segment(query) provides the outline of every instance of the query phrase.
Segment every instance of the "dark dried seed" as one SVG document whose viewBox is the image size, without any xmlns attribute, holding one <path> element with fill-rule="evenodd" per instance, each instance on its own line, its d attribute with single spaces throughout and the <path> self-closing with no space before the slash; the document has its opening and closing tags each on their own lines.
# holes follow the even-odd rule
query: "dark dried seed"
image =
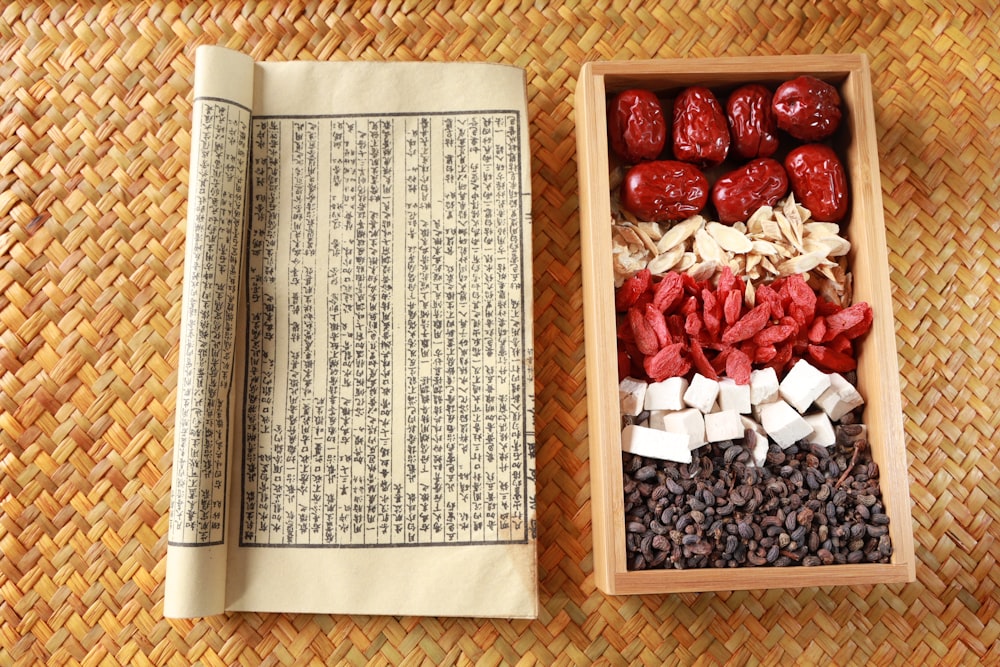
<svg viewBox="0 0 1000 667">
<path fill-rule="evenodd" d="M 644 533 L 646 530 L 646 526 L 642 522 L 636 521 L 631 521 L 627 523 L 626 528 L 627 532 L 634 533 Z"/>
<path fill-rule="evenodd" d="M 656 466 L 652 465 L 647 465 L 635 471 L 634 476 L 636 480 L 643 481 L 648 481 L 656 477 Z"/>
<path fill-rule="evenodd" d="M 890 521 L 888 515 L 880 513 L 876 514 L 872 514 L 871 519 L 872 523 L 876 525 L 888 525 Z"/>
<path fill-rule="evenodd" d="M 822 563 L 821 559 L 817 556 L 812 555 L 808 555 L 803 558 L 801 562 L 803 566 L 809 567 L 814 566 L 821 565 Z"/>
<path fill-rule="evenodd" d="M 660 522 L 654 519 L 650 523 L 649 528 L 654 534 L 658 535 L 666 535 L 669 531 L 668 527 L 664 525 Z"/>
<path fill-rule="evenodd" d="M 877 538 L 887 534 L 888 530 L 887 526 L 883 525 L 867 525 L 867 533 L 869 537 Z"/>
<path fill-rule="evenodd" d="M 888 535 L 884 535 L 879 538 L 878 547 L 878 551 L 882 556 L 887 558 L 891 556 L 893 552 L 891 541 Z"/>
<path fill-rule="evenodd" d="M 685 546 L 690 546 L 697 543 L 701 541 L 701 539 L 698 535 L 694 534 L 686 534 L 682 539 L 682 544 Z"/>
</svg>

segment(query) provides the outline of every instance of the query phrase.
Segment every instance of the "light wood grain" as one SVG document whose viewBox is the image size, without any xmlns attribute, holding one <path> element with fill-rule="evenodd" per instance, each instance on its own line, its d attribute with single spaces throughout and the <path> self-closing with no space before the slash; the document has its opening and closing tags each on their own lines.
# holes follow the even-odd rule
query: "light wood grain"
<svg viewBox="0 0 1000 667">
<path fill-rule="evenodd" d="M 609 594 L 685 592 L 904 582 L 915 579 L 915 564 L 900 391 L 871 88 L 867 57 L 850 53 L 845 55 L 712 58 L 587 63 L 582 69 L 576 97 L 588 406 L 595 572 L 596 585 Z M 881 485 L 894 551 L 891 564 L 836 565 L 810 568 L 751 568 L 629 572 L 626 561 L 613 285 L 605 93 L 641 86 L 666 95 L 689 85 L 705 85 L 720 92 L 746 82 L 778 83 L 808 73 L 838 85 L 842 92 L 847 121 L 835 139 L 845 158 L 851 190 L 851 207 L 845 230 L 852 245 L 851 264 L 854 275 L 855 301 L 869 301 L 876 315 L 873 328 L 862 343 L 859 359 L 859 389 L 866 400 L 865 416 L 873 457 L 880 467 Z"/>
</svg>

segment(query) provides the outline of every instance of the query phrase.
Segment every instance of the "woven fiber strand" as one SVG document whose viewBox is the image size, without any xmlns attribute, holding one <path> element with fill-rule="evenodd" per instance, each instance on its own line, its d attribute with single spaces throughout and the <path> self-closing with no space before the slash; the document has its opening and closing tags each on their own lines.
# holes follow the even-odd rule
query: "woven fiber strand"
<svg viewBox="0 0 1000 667">
<path fill-rule="evenodd" d="M 666 7 L 604 2 L 433 2 L 206 4 L 159 2 L 110 7 L 13 1 L 0 8 L 0 590 L 0 664 L 470 664 L 997 664 L 1000 660 L 1000 519 L 998 326 L 1000 249 L 997 165 L 1000 142 L 1000 22 L 986 2 L 891 3 L 883 10 L 858 1 L 775 3 L 679 3 Z M 166 621 L 162 613 L 189 151 L 193 52 L 199 44 L 222 44 L 264 59 L 481 60 L 516 64 L 527 69 L 533 161 L 541 612 L 538 621 L 240 614 L 193 621 Z M 918 560 L 915 584 L 610 598 L 593 587 L 573 95 L 580 64 L 587 59 L 865 52 L 871 57 Z"/>
</svg>

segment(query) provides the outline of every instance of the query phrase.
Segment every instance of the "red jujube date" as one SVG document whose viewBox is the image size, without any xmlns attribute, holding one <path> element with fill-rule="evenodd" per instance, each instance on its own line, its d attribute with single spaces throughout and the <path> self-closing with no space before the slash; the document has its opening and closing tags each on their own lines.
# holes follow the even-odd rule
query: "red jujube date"
<svg viewBox="0 0 1000 667">
<path fill-rule="evenodd" d="M 709 188 L 707 180 L 700 170 L 692 164 L 671 160 L 641 162 L 629 170 L 622 185 L 622 202 L 625 208 L 643 221 L 662 222 L 682 220 L 698 213 L 704 208 L 708 200 Z"/>
<path fill-rule="evenodd" d="M 712 189 L 712 200 L 720 222 L 730 224 L 740 221 L 746 221 L 761 206 L 772 206 L 788 192 L 788 180 L 785 170 L 780 163 L 771 158 L 758 158 L 718 178 Z"/>
<path fill-rule="evenodd" d="M 730 143 L 729 129 L 723 109 L 714 94 L 705 87 L 695 86 L 683 90 L 675 100 L 673 110 L 673 152 L 676 159 L 703 167 L 715 166 L 722 163 L 728 154 Z"/>
<path fill-rule="evenodd" d="M 801 141 L 813 142 L 820 141 L 830 136 L 839 126 L 841 119 L 841 99 L 836 88 L 830 84 L 811 76 L 801 76 L 780 85 L 773 95 L 772 106 L 778 127 Z"/>
<path fill-rule="evenodd" d="M 731 93 L 727 102 L 727 118 L 731 135 L 731 149 L 734 154 L 743 159 L 748 159 L 771 156 L 777 151 L 778 145 L 777 126 L 772 107 L 772 94 L 768 88 L 759 84 L 748 84 L 738 88 Z"/>
<path fill-rule="evenodd" d="M 608 108 L 608 129 L 609 139 L 612 149 L 629 164 L 656 159 L 662 151 L 666 141 L 666 121 L 659 99 L 650 91 L 639 89 L 631 89 L 622 92 L 615 96 Z"/>
<path fill-rule="evenodd" d="M 815 220 L 829 222 L 839 222 L 846 216 L 849 198 L 846 174 L 842 164 L 834 151 L 824 144 L 807 144 L 798 147 L 789 152 L 785 160 L 785 167 L 791 188 L 797 200 L 810 211 Z"/>
</svg>

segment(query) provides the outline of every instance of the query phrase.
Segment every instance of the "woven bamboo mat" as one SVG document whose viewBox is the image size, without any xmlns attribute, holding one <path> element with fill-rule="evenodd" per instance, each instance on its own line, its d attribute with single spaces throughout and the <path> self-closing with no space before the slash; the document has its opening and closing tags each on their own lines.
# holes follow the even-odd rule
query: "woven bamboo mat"
<svg viewBox="0 0 1000 667">
<path fill-rule="evenodd" d="M 997 664 L 1000 659 L 1000 473 L 998 469 L 1000 204 L 997 179 L 1000 139 L 1000 23 L 986 2 L 891 3 L 884 12 L 854 0 L 775 7 L 764 2 L 646 8 L 645 3 L 380 1 L 359 6 L 327 1 L 314 8 L 234 2 L 212 6 L 159 1 L 120 9 L 13 1 L 0 7 L 0 590 L 0 664 L 107 664 L 502 663 L 547 664 Z M 534 200 L 541 614 L 536 622 L 241 614 L 196 621 L 166 621 L 162 609 L 190 125 L 193 50 L 202 43 L 224 44 L 263 59 L 487 60 L 522 65 L 528 72 Z M 577 72 L 586 59 L 848 52 L 871 56 L 913 500 L 918 581 L 905 585 L 608 598 L 593 587 L 573 101 Z"/>
</svg>

